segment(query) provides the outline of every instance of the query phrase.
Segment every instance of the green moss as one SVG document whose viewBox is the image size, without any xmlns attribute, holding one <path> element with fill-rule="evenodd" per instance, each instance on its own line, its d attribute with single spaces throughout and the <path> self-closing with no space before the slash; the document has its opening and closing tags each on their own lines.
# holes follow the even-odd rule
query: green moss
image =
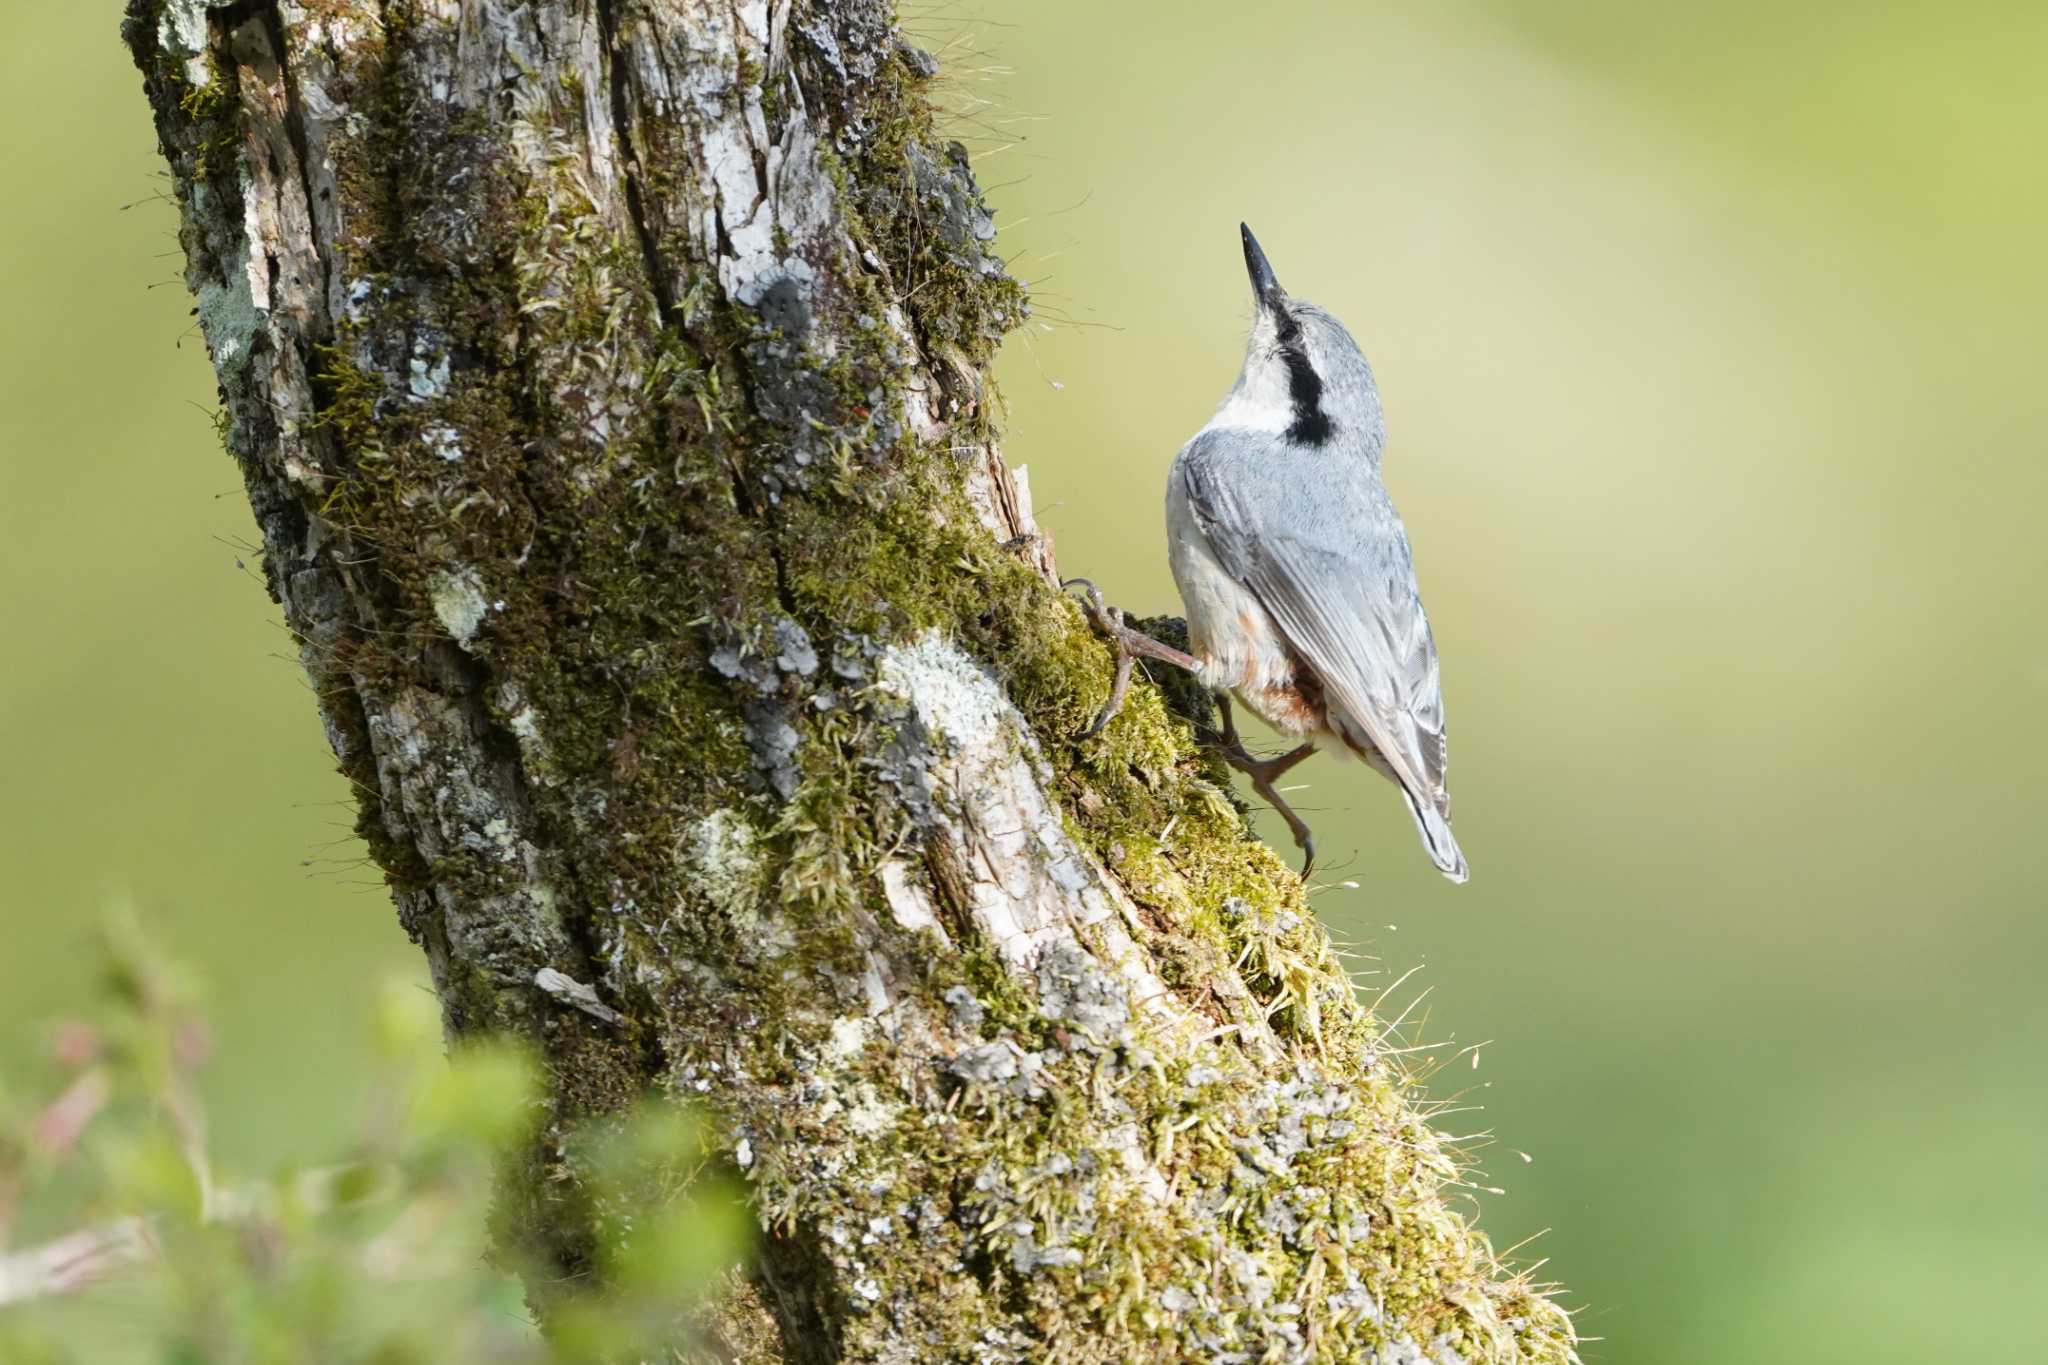
<svg viewBox="0 0 2048 1365">
<path fill-rule="evenodd" d="M 209 79 L 204 86 L 189 85 L 174 64 L 166 69 L 179 89 L 178 106 L 194 135 L 192 144 L 196 153 L 195 177 L 211 183 L 232 170 L 241 135 L 237 120 L 239 100 L 232 73 L 224 70 L 217 51 L 210 49 L 205 56 Z"/>
<path fill-rule="evenodd" d="M 980 391 L 1001 338 L 1029 315 L 1024 287 L 1004 273 L 988 274 L 979 269 L 979 248 L 963 245 L 957 231 L 934 230 L 959 205 L 932 201 L 933 183 L 951 181 L 959 194 L 974 194 L 963 153 L 939 134 L 936 112 L 928 96 L 930 80 L 901 62 L 889 62 L 864 94 L 864 115 L 879 131 L 840 180 L 843 203 L 885 262 L 900 294 L 909 295 L 922 342 L 940 361 L 940 379 Z"/>
<path fill-rule="evenodd" d="M 963 943 L 957 955 L 933 960 L 927 980 L 934 998 L 943 1000 L 949 988 L 963 985 L 983 1011 L 982 1036 L 992 1039 L 1009 1036 L 1025 1047 L 1036 1048 L 1046 1041 L 1047 1027 L 1039 999 L 1025 988 L 993 946 L 974 938 Z"/>
</svg>

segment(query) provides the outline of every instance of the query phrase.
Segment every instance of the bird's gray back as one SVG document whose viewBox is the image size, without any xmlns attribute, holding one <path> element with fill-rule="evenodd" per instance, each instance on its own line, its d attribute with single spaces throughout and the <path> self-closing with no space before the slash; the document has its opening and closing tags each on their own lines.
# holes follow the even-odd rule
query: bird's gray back
<svg viewBox="0 0 2048 1365">
<path fill-rule="evenodd" d="M 1257 429 L 1212 425 L 1189 442 L 1176 458 L 1171 478 L 1218 563 L 1259 601 L 1321 684 L 1332 713 L 1332 728 L 1377 749 L 1412 796 L 1447 813 L 1445 720 L 1436 650 L 1420 597 L 1407 535 L 1377 472 L 1377 445 L 1340 431 L 1321 445 L 1301 445 Z"/>
</svg>

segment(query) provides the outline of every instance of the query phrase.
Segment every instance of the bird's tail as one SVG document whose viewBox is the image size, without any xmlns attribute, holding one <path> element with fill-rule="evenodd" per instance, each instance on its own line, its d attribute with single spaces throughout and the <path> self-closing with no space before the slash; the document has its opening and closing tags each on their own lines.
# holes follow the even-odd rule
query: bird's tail
<svg viewBox="0 0 2048 1365">
<path fill-rule="evenodd" d="M 1465 883 L 1469 877 L 1468 866 L 1447 819 L 1433 804 L 1418 801 L 1403 788 L 1403 793 L 1407 800 L 1425 846 L 1433 862 L 1446 878 L 1455 883 Z"/>
<path fill-rule="evenodd" d="M 1447 816 L 1432 803 L 1418 800 L 1400 774 L 1371 743 L 1354 738 L 1348 729 L 1340 725 L 1336 731 L 1348 751 L 1360 758 L 1395 785 L 1408 805 L 1426 849 L 1437 868 L 1452 882 L 1462 884 L 1469 879 L 1469 868 L 1452 832 Z"/>
</svg>

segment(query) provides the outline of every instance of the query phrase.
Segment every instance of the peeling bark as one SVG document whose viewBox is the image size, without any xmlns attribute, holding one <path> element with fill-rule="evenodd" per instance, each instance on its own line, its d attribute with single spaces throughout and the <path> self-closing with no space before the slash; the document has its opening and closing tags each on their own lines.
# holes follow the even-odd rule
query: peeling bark
<svg viewBox="0 0 2048 1365">
<path fill-rule="evenodd" d="M 926 93 L 936 65 L 902 37 L 884 0 L 130 0 L 127 28 L 182 206 L 188 273 L 279 600 L 405 928 L 425 948 L 452 1037 L 509 1030 L 543 1053 L 555 1122 L 509 1183 L 503 1229 L 560 1279 L 592 1271 L 592 1231 L 561 1131 L 655 1089 L 713 1108 L 767 1229 L 759 1273 L 789 1361 L 1574 1360 L 1571 1324 L 1449 1206 L 1461 1179 L 1282 863 L 1249 837 L 1225 776 L 1194 744 L 1192 711 L 1144 685 L 1104 735 L 1074 740 L 1107 692 L 1112 660 L 1057 591 L 1049 545 L 992 440 L 985 367 L 1026 304 L 989 249 L 994 231 L 962 151 L 937 136 Z"/>
</svg>

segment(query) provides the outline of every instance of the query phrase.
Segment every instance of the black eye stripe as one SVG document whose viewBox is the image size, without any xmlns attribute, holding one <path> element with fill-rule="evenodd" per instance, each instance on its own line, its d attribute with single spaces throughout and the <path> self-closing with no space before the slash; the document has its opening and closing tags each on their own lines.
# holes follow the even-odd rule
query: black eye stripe
<svg viewBox="0 0 2048 1365">
<path fill-rule="evenodd" d="M 1290 398 L 1297 410 L 1314 410 L 1320 407 L 1323 384 L 1304 352 L 1290 347 L 1281 353 L 1288 370 Z"/>
<path fill-rule="evenodd" d="M 1293 407 L 1293 420 L 1286 432 L 1286 439 L 1295 444 L 1320 445 L 1328 441 L 1334 432 L 1334 424 L 1321 407 L 1323 384 L 1307 356 L 1299 322 L 1283 312 L 1278 327 L 1277 336 L 1281 357 L 1288 368 L 1290 397 Z"/>
</svg>

